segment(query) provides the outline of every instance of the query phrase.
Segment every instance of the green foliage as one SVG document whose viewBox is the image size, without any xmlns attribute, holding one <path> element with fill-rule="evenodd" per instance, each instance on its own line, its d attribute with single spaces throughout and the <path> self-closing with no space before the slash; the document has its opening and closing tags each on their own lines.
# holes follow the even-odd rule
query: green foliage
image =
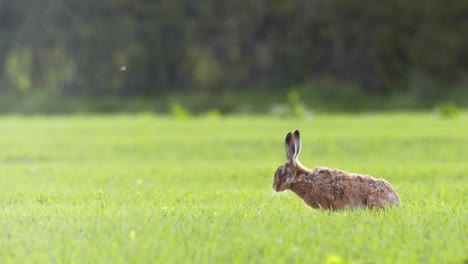
<svg viewBox="0 0 468 264">
<path fill-rule="evenodd" d="M 189 110 L 188 110 L 180 104 L 176 103 L 175 103 L 171 105 L 171 109 L 170 111 L 172 116 L 177 119 L 180 120 L 186 120 L 191 118 L 191 114 Z"/>
<path fill-rule="evenodd" d="M 461 111 L 459 107 L 456 104 L 452 103 L 443 103 L 445 104 L 441 104 L 438 106 L 436 108 L 437 113 L 442 117 L 447 118 L 453 118 L 459 115 L 460 115 Z"/>
<path fill-rule="evenodd" d="M 216 88 L 216 85 L 219 85 L 222 78 L 223 72 L 222 66 L 212 54 L 196 49 L 192 53 L 192 59 L 194 62 L 194 77 L 196 85 L 198 89 L 202 90 L 206 89 L 211 90 Z"/>
<path fill-rule="evenodd" d="M 317 115 L 312 123 L 300 120 L 242 116 L 228 116 L 220 122 L 201 118 L 182 123 L 175 118 L 144 113 L 136 115 L 84 115 L 45 117 L 0 116 L 0 184 L 2 188 L 0 195 L 0 263 L 340 263 L 463 263 L 467 258 L 468 190 L 468 148 L 468 115 L 464 113 L 449 122 L 433 117 L 430 113 L 418 114 Z M 274 193 L 271 187 L 275 167 L 285 161 L 283 142 L 285 133 L 295 128 L 301 129 L 303 145 L 300 158 L 303 164 L 310 167 L 325 166 L 374 175 L 388 180 L 400 195 L 403 207 L 380 211 L 359 210 L 335 212 L 311 210 L 292 192 Z"/>
<path fill-rule="evenodd" d="M 125 98 L 113 96 L 66 96 L 55 93 L 44 93 L 38 92 L 18 95 L 10 94 L 0 96 L 0 114 L 6 114 L 10 113 L 21 114 L 108 113 L 137 113 L 146 112 L 172 115 L 172 110 L 177 112 L 180 107 L 191 116 L 200 116 L 204 117 L 208 115 L 214 118 L 219 114 L 270 114 L 284 118 L 308 119 L 313 117 L 312 107 L 315 112 L 348 112 L 357 113 L 361 112 L 411 111 L 423 111 L 439 113 L 438 108 L 434 108 L 434 101 L 430 99 L 417 97 L 410 95 L 396 95 L 385 97 L 367 96 L 360 93 L 354 94 L 350 91 L 344 95 L 326 91 L 317 92 L 306 87 L 301 88 L 300 101 L 293 103 L 288 103 L 287 98 L 282 92 L 256 91 L 247 90 L 239 91 L 231 91 L 220 94 L 213 94 L 209 93 L 197 94 L 186 93 L 157 97 L 133 97 Z M 468 107 L 468 94 L 455 92 L 439 98 L 438 101 L 453 102 L 460 110 Z"/>
<path fill-rule="evenodd" d="M 277 108 L 273 110 L 275 114 L 275 112 L 285 117 L 291 117 L 296 118 L 303 119 L 310 116 L 310 113 L 305 105 L 302 100 L 300 92 L 296 89 L 292 89 L 288 92 L 287 97 L 288 107 L 286 108 Z"/>
<path fill-rule="evenodd" d="M 18 91 L 25 92 L 31 89 L 31 83 L 32 79 L 31 75 L 32 67 L 32 54 L 30 49 L 21 49 L 19 50 L 11 51 L 8 55 L 5 62 L 6 70 L 6 77 L 13 86 L 17 87 Z"/>
<path fill-rule="evenodd" d="M 284 118 L 290 118 L 303 119 L 311 115 L 310 114 L 302 100 L 299 90 L 295 89 L 290 89 L 287 95 L 287 104 L 272 104 L 270 108 L 270 113 L 277 116 Z"/>
<path fill-rule="evenodd" d="M 204 118 L 215 120 L 217 120 L 221 119 L 222 115 L 221 111 L 217 109 L 211 109 L 201 114 L 201 117 Z"/>
</svg>

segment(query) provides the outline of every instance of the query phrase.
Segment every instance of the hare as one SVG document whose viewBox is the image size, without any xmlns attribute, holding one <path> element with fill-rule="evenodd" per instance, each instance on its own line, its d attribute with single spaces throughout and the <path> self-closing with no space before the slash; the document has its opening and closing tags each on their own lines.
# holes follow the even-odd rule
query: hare
<svg viewBox="0 0 468 264">
<path fill-rule="evenodd" d="M 335 210 L 339 210 L 347 208 L 353 209 L 366 207 L 373 208 L 382 208 L 386 206 L 399 206 L 400 202 L 397 194 L 389 183 L 382 179 L 377 179 L 370 176 L 346 172 L 341 170 L 318 167 L 311 170 L 303 166 L 298 160 L 298 158 L 301 148 L 300 134 L 298 130 L 286 135 L 285 142 L 287 161 L 276 170 L 274 177 L 273 187 L 276 192 L 280 192 L 289 189 L 298 195 L 309 206 L 316 209 L 321 208 Z"/>
</svg>

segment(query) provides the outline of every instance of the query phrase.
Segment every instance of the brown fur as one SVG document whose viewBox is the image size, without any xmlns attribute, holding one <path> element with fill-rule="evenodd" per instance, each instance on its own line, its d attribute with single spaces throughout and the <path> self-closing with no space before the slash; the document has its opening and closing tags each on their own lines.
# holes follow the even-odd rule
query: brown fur
<svg viewBox="0 0 468 264">
<path fill-rule="evenodd" d="M 313 208 L 322 208 L 336 210 L 348 208 L 352 209 L 365 207 L 374 208 L 381 208 L 387 206 L 399 206 L 400 202 L 397 194 L 389 183 L 382 179 L 377 179 L 367 175 L 356 174 L 334 169 L 319 167 L 311 170 L 303 166 L 297 159 L 300 151 L 300 142 L 299 131 L 295 130 L 293 134 L 287 133 L 285 145 L 288 159 L 285 164 L 279 167 L 275 173 L 273 185 L 274 190 L 278 192 L 289 189 L 301 197 L 306 204 Z"/>
</svg>

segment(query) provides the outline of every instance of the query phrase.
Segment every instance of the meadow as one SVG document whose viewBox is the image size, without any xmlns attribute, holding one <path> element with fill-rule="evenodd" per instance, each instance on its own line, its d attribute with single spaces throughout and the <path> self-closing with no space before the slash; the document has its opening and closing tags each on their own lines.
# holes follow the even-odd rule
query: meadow
<svg viewBox="0 0 468 264">
<path fill-rule="evenodd" d="M 449 119 L 429 113 L 332 114 L 316 115 L 307 120 L 299 120 L 260 116 L 228 116 L 221 118 L 195 118 L 183 120 L 149 114 L 36 116 L 0 116 L 0 263 L 468 263 L 468 112 L 455 118 Z M 292 192 L 274 193 L 272 189 L 273 175 L 277 167 L 285 161 L 283 141 L 285 133 L 297 128 L 301 130 L 303 147 L 300 159 L 307 167 L 324 166 L 373 175 L 388 180 L 400 195 L 402 207 L 385 210 L 363 210 L 334 212 L 310 209 Z"/>
</svg>

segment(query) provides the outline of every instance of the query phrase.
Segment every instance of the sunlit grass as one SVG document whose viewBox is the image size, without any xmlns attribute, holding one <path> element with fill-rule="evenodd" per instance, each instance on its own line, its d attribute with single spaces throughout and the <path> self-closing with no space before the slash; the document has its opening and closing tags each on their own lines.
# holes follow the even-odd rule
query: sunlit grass
<svg viewBox="0 0 468 264">
<path fill-rule="evenodd" d="M 401 114 L 335 115 L 318 115 L 306 121 L 258 117 L 229 117 L 219 120 L 202 118 L 177 121 L 169 118 L 149 115 L 32 117 L 0 117 L 0 263 L 268 263 L 321 262 L 382 263 L 462 263 L 468 259 L 468 121 L 466 113 L 455 119 L 445 119 L 429 114 Z M 312 210 L 291 192 L 272 193 L 273 172 L 284 160 L 283 138 L 286 132 L 297 128 L 302 130 L 303 148 L 300 157 L 305 166 L 325 166 L 383 177 L 395 187 L 402 201 L 402 207 L 383 211 L 364 210 L 335 212 Z"/>
</svg>

